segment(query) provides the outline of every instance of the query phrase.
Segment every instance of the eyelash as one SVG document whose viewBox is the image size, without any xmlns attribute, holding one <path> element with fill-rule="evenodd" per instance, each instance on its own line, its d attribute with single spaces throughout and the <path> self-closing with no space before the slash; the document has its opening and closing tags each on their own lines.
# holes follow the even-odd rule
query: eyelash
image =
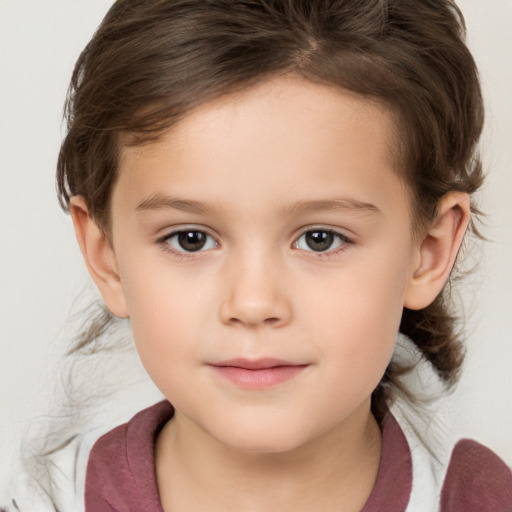
<svg viewBox="0 0 512 512">
<path fill-rule="evenodd" d="M 299 250 L 302 250 L 307 253 L 311 253 L 310 257 L 324 259 L 335 256 L 340 253 L 348 249 L 348 247 L 355 243 L 345 235 L 332 229 L 319 227 L 317 228 L 310 228 L 305 231 L 293 242 L 292 247 Z M 172 232 L 158 239 L 157 242 L 162 248 L 166 252 L 170 253 L 181 260 L 188 260 L 193 258 L 205 251 L 202 247 L 195 251 L 179 250 L 172 247 L 169 242 L 173 238 L 185 233 L 199 233 L 213 240 L 215 244 L 215 248 L 219 246 L 212 235 L 203 230 L 194 228 L 180 229 Z M 322 233 L 331 235 L 339 240 L 340 245 L 334 249 L 328 249 L 324 251 L 320 251 L 301 249 L 298 247 L 299 241 L 309 233 Z M 205 244 L 209 243 L 206 240 Z"/>
<path fill-rule="evenodd" d="M 164 251 L 169 253 L 181 260 L 189 260 L 195 257 L 205 251 L 200 249 L 196 251 L 192 251 L 180 250 L 173 248 L 170 244 L 171 239 L 185 233 L 200 233 L 213 240 L 214 240 L 214 237 L 205 231 L 203 230 L 191 227 L 191 228 L 180 229 L 172 232 L 162 237 L 157 240 L 157 244 L 161 246 Z M 215 246 L 219 245 L 216 241 Z"/>
<path fill-rule="evenodd" d="M 306 236 L 309 233 L 321 233 L 331 235 L 340 242 L 339 246 L 333 249 L 328 249 L 324 251 L 303 250 L 311 255 L 309 257 L 325 259 L 335 256 L 342 252 L 347 250 L 350 246 L 354 244 L 353 240 L 341 233 L 333 229 L 320 227 L 316 228 L 313 227 L 308 229 L 302 233 L 292 245 L 295 248 L 299 249 L 297 246 L 302 238 Z"/>
</svg>

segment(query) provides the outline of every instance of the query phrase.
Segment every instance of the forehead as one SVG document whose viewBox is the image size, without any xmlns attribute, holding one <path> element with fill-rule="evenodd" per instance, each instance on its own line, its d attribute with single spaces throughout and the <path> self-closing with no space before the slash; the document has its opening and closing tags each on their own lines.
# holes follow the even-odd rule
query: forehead
<svg viewBox="0 0 512 512">
<path fill-rule="evenodd" d="M 313 199 L 323 199 L 336 180 L 339 186 L 338 195 L 344 195 L 345 189 L 352 194 L 371 195 L 388 188 L 390 184 L 401 187 L 395 155 L 396 128 L 394 119 L 389 110 L 377 102 L 346 91 L 311 83 L 295 77 L 281 77 L 244 91 L 217 99 L 198 107 L 165 133 L 157 142 L 141 146 L 125 147 L 121 156 L 118 189 L 137 190 L 137 199 L 156 193 L 159 185 L 171 190 L 172 195 L 187 195 L 191 189 L 208 199 L 218 197 L 228 204 L 235 192 L 238 199 L 248 205 L 264 195 L 280 202 L 305 199 L 305 186 L 310 189 Z"/>
<path fill-rule="evenodd" d="M 305 122 L 317 130 L 322 137 L 332 130 L 333 137 L 343 126 L 349 125 L 353 128 L 363 125 L 368 129 L 383 128 L 384 141 L 388 146 L 391 159 L 395 153 L 397 130 L 397 123 L 391 109 L 378 99 L 363 96 L 351 91 L 333 86 L 316 84 L 294 75 L 289 75 L 264 81 L 260 84 L 238 92 L 225 95 L 200 105 L 190 111 L 167 131 L 164 136 L 168 142 L 171 138 L 175 145 L 185 143 L 194 136 L 208 135 L 208 129 L 220 133 L 222 128 L 229 130 L 236 122 L 238 130 L 242 126 L 240 122 L 246 120 L 244 127 L 247 135 L 251 135 L 251 141 L 256 142 L 264 137 L 270 127 L 278 128 L 278 121 L 284 126 L 287 135 L 294 135 L 290 129 L 296 127 L 296 134 Z M 147 147 L 152 152 L 163 146 L 159 143 L 160 137 L 157 142 L 141 145 L 122 145 L 122 157 L 143 151 Z M 258 120 L 267 126 L 267 130 L 258 131 Z"/>
</svg>

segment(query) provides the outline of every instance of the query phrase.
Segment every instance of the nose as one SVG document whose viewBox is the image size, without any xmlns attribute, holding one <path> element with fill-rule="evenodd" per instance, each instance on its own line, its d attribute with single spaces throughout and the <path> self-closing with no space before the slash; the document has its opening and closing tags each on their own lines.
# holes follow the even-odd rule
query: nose
<svg viewBox="0 0 512 512">
<path fill-rule="evenodd" d="M 286 276 L 270 258 L 257 257 L 253 256 L 237 263 L 231 262 L 225 290 L 225 297 L 221 302 L 219 311 L 221 320 L 224 324 L 256 328 L 264 326 L 280 327 L 289 323 L 292 315 L 292 308 L 286 292 Z"/>
</svg>

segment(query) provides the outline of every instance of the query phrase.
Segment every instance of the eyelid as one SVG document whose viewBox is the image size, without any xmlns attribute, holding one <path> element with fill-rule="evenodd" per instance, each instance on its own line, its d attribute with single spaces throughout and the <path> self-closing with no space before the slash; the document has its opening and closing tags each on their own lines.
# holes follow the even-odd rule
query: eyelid
<svg viewBox="0 0 512 512">
<path fill-rule="evenodd" d="M 193 225 L 179 225 L 168 231 L 163 235 L 159 236 L 155 241 L 164 250 L 180 257 L 186 258 L 191 257 L 198 256 L 204 252 L 220 245 L 217 239 L 217 236 L 211 233 L 211 230 L 203 226 Z M 181 250 L 171 246 L 169 242 L 170 239 L 184 232 L 198 232 L 203 233 L 214 241 L 215 245 L 214 247 L 203 248 L 193 251 Z"/>
<path fill-rule="evenodd" d="M 193 224 L 178 224 L 176 225 L 168 226 L 159 230 L 155 237 L 155 241 L 161 241 L 167 239 L 172 236 L 176 234 L 181 232 L 192 231 L 199 231 L 204 233 L 208 235 L 217 240 L 219 236 L 210 228 L 203 225 Z"/>
<path fill-rule="evenodd" d="M 349 237 L 342 229 L 319 225 L 321 226 L 310 226 L 301 229 L 301 233 L 297 236 L 292 244 L 292 248 L 294 248 L 303 251 L 309 255 L 320 258 L 325 257 L 329 257 L 347 249 L 350 246 L 354 245 L 354 240 L 351 236 Z M 316 232 L 314 231 L 330 233 L 342 240 L 342 243 L 333 249 L 328 249 L 324 251 L 315 251 L 312 249 L 304 249 L 297 247 L 299 240 L 309 232 Z"/>
</svg>

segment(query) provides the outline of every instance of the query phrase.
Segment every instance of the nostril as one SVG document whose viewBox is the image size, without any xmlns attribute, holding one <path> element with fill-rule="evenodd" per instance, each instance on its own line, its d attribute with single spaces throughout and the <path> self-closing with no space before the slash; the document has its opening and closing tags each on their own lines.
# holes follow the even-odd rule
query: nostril
<svg viewBox="0 0 512 512">
<path fill-rule="evenodd" d="M 238 324 L 247 326 L 251 327 L 255 327 L 259 325 L 275 326 L 282 321 L 277 317 L 271 317 L 263 319 L 264 320 L 246 318 L 242 319 L 235 317 L 231 317 L 228 321 L 229 324 L 234 325 L 238 325 Z"/>
</svg>

